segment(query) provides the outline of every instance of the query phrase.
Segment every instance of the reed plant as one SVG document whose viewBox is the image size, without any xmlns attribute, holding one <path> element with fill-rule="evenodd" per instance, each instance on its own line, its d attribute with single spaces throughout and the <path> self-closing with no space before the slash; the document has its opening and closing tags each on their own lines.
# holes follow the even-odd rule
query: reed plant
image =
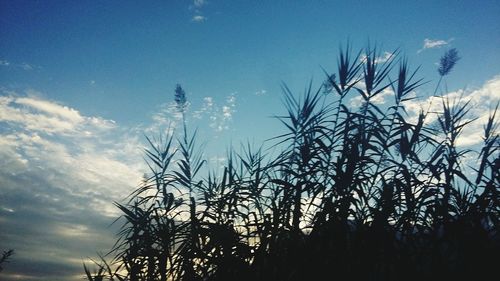
<svg viewBox="0 0 500 281">
<path fill-rule="evenodd" d="M 9 262 L 11 258 L 14 254 L 14 250 L 12 249 L 8 249 L 10 250 L 5 250 L 0 257 L 0 272 L 2 272 L 4 268 L 4 265 Z"/>
<path fill-rule="evenodd" d="M 186 98 L 184 90 L 177 85 L 175 99 L 182 118 L 182 133 L 146 138 L 150 145 L 145 154 L 150 171 L 139 188 L 130 196 L 128 202 L 115 204 L 122 212 L 122 227 L 110 259 L 98 263 L 95 275 L 85 268 L 89 280 L 345 280 L 483 280 L 498 273 L 496 264 L 499 260 L 500 162 L 497 105 L 484 127 L 483 143 L 478 152 L 477 165 L 468 165 L 464 158 L 474 152 L 456 145 L 464 129 L 473 121 L 468 118 L 470 104 L 441 95 L 441 108 L 438 112 L 422 109 L 417 116 L 409 116 L 404 105 L 416 98 L 414 94 L 424 82 L 397 50 L 383 63 L 377 48 L 367 48 L 354 54 L 349 44 L 339 54 L 337 72 L 326 74 L 325 83 L 315 90 L 311 82 L 303 95 L 297 95 L 283 84 L 285 114 L 275 116 L 288 132 L 270 139 L 271 147 L 244 146 L 238 151 L 230 149 L 222 174 L 205 169 L 200 146 L 196 145 L 196 132 L 191 132 L 185 122 Z M 439 67 L 440 80 L 435 90 L 460 58 L 454 49 L 444 54 Z M 393 101 L 383 107 L 375 100 L 389 92 Z M 350 106 L 349 100 L 356 97 L 362 101 L 359 107 Z"/>
</svg>

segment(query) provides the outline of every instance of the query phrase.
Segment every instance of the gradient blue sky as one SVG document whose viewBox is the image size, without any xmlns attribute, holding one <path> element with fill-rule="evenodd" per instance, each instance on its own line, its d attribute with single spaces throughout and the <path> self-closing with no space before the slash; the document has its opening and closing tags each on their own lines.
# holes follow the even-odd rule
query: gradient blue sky
<svg viewBox="0 0 500 281">
<path fill-rule="evenodd" d="M 143 172 L 140 149 L 143 144 L 142 133 L 155 133 L 173 118 L 168 109 L 176 83 L 182 83 L 191 102 L 189 126 L 198 126 L 207 144 L 206 157 L 217 164 L 227 146 L 249 139 L 258 143 L 280 131 L 279 123 L 268 117 L 280 113 L 281 81 L 300 94 L 311 79 L 317 87 L 324 78 L 321 67 L 333 72 L 339 45 L 349 40 L 356 49 L 365 46 L 368 41 L 378 44 L 382 54 L 400 48 L 413 66 L 421 66 L 420 75 L 430 82 L 418 92 L 424 96 L 432 92 L 438 77 L 435 64 L 446 49 L 457 48 L 462 58 L 447 80 L 448 90 L 468 89 L 465 94 L 484 106 L 479 109 L 485 113 L 500 96 L 500 1 L 249 1 L 194 0 L 149 1 L 147 5 L 138 1 L 0 1 L 0 169 L 0 250 L 15 248 L 17 253 L 5 271 L 7 280 L 69 280 L 82 274 L 81 261 L 112 245 L 114 230 L 106 227 L 116 213 L 110 202 L 120 199 L 134 187 Z"/>
</svg>

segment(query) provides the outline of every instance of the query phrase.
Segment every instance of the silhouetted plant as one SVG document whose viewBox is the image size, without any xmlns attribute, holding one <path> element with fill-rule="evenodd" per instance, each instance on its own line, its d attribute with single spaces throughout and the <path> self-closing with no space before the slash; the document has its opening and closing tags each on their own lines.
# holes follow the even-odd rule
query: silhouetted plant
<svg viewBox="0 0 500 281">
<path fill-rule="evenodd" d="M 458 55 L 458 51 L 454 48 L 453 48 L 449 50 L 445 52 L 445 53 L 440 59 L 438 70 L 440 77 L 435 89 L 434 94 L 434 96 L 437 92 L 442 81 L 444 77 L 445 76 L 449 74 L 455 65 L 460 59 Z"/>
<path fill-rule="evenodd" d="M 2 256 L 0 258 L 0 273 L 1 271 L 2 273 L 4 264 L 9 262 L 10 258 L 14 255 L 14 250 L 10 249 L 10 250 L 3 251 Z"/>
<path fill-rule="evenodd" d="M 467 116 L 470 106 L 467 102 L 452 101 L 443 96 L 441 112 L 421 111 L 414 119 L 406 113 L 405 103 L 414 98 L 413 92 L 424 83 L 396 51 L 383 63 L 375 47 L 353 56 L 349 45 L 339 54 L 337 74 L 326 73 L 326 82 L 315 91 L 310 83 L 305 93 L 298 97 L 284 84 L 285 114 L 276 116 L 288 131 L 271 139 L 278 155 L 266 154 L 266 148 L 246 146 L 238 153 L 230 149 L 221 176 L 211 170 L 202 178 L 204 161 L 195 142 L 196 132 L 190 135 L 185 120 L 187 97 L 179 84 L 175 91 L 175 101 L 183 120 L 183 134 L 178 139 L 172 133 L 153 139 L 146 137 L 150 147 L 145 153 L 150 172 L 126 204 L 116 204 L 121 211 L 124 223 L 113 251 L 111 266 L 103 260 L 94 275 L 85 267 L 88 280 L 288 280 L 320 280 L 327 279 L 360 280 L 424 280 L 483 279 L 494 273 L 499 251 L 498 223 L 500 211 L 499 197 L 500 143 L 498 132 L 497 107 L 487 121 L 477 167 L 465 167 L 463 159 L 470 151 L 459 148 L 457 141 L 464 128 L 472 122 Z M 453 48 L 442 58 L 439 70 L 441 78 L 449 73 L 459 58 Z M 383 108 L 373 101 L 387 91 L 394 95 L 394 103 Z M 359 108 L 352 108 L 346 102 L 346 97 L 358 97 L 363 102 Z"/>
<path fill-rule="evenodd" d="M 454 48 L 453 48 L 449 50 L 441 57 L 439 66 L 438 71 L 440 75 L 440 76 L 444 76 L 450 73 L 450 72 L 454 66 L 458 61 L 460 58 L 458 55 L 458 51 Z"/>
</svg>

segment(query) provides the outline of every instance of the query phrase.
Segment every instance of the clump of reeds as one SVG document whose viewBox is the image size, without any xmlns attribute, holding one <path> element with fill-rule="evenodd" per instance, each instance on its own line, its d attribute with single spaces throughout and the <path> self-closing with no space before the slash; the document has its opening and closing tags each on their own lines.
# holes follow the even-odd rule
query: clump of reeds
<svg viewBox="0 0 500 281">
<path fill-rule="evenodd" d="M 414 98 L 413 93 L 423 83 L 410 68 L 407 61 L 395 54 L 384 62 L 376 61 L 380 53 L 368 47 L 362 60 L 348 48 L 340 51 L 337 73 L 327 75 L 327 81 L 315 91 L 311 84 L 303 95 L 298 96 L 283 85 L 286 114 L 276 117 L 289 131 L 276 137 L 272 148 L 281 152 L 277 155 L 266 154 L 266 148 L 243 147 L 241 152 L 230 151 L 222 175 L 209 171 L 206 176 L 200 175 L 204 162 L 195 142 L 196 132 L 191 134 L 183 121 L 183 135 L 176 140 L 174 135 L 161 136 L 156 139 L 147 138 L 151 148 L 144 150 L 151 172 L 126 204 L 115 204 L 122 210 L 124 222 L 109 265 L 105 262 L 94 276 L 86 269 L 89 280 L 263 280 L 452 280 L 456 279 L 483 280 L 495 271 L 499 256 L 498 226 L 500 210 L 499 184 L 500 156 L 496 108 L 484 128 L 483 144 L 480 149 L 477 167 L 472 167 L 473 177 L 462 160 L 470 151 L 457 147 L 457 140 L 464 128 L 472 121 L 467 120 L 468 103 L 455 103 L 443 97 L 441 113 L 421 112 L 414 120 L 405 112 L 405 102 Z M 457 51 L 452 49 L 445 54 L 438 69 L 441 77 L 448 74 L 458 60 Z M 382 108 L 373 100 L 386 91 L 391 91 L 395 101 L 389 106 Z M 186 93 L 178 85 L 175 97 L 180 113 L 185 113 Z M 351 108 L 345 99 L 360 95 L 363 103 L 359 108 Z M 431 114 L 439 114 L 435 122 L 426 122 Z"/>
</svg>

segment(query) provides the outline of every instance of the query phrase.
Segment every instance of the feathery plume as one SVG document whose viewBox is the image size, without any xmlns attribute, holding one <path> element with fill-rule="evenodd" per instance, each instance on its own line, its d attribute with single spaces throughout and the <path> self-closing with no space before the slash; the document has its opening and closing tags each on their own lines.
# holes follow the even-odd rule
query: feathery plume
<svg viewBox="0 0 500 281">
<path fill-rule="evenodd" d="M 439 74 L 442 76 L 449 74 L 454 66 L 460 58 L 458 55 L 458 51 L 454 48 L 453 48 L 449 50 L 441 57 L 438 70 Z"/>
<path fill-rule="evenodd" d="M 186 97 L 185 91 L 182 88 L 180 84 L 178 84 L 176 85 L 175 94 L 175 100 L 177 108 L 180 112 L 184 112 L 186 105 L 187 102 Z"/>
</svg>

